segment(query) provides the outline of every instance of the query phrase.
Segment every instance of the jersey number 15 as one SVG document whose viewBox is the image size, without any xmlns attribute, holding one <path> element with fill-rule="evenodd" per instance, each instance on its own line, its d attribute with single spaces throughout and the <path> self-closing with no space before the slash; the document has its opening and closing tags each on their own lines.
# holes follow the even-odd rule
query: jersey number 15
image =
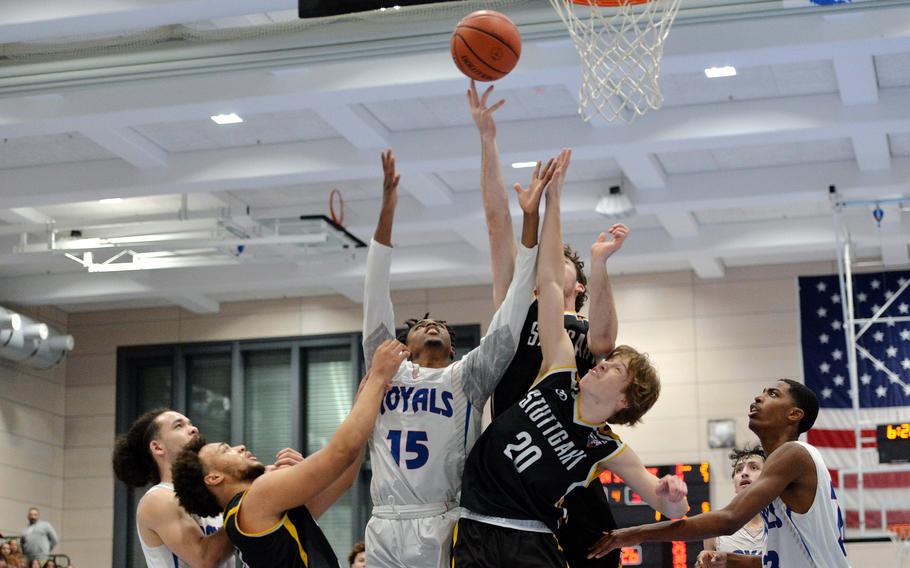
<svg viewBox="0 0 910 568">
<path fill-rule="evenodd" d="M 402 434 L 405 433 L 405 450 L 406 454 L 413 454 L 415 457 L 405 458 L 405 465 L 407 469 L 417 469 L 425 465 L 429 457 L 429 450 L 426 444 L 428 441 L 428 434 L 424 431 L 410 431 L 390 430 L 386 438 L 390 441 L 390 447 L 393 458 L 397 465 L 401 466 L 401 442 Z"/>
</svg>

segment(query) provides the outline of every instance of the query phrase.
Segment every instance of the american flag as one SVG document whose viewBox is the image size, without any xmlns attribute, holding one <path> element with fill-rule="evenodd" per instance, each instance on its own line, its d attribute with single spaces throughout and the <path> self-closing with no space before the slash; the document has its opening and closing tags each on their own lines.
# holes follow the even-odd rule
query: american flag
<svg viewBox="0 0 910 568">
<path fill-rule="evenodd" d="M 882 510 L 887 511 L 887 524 L 910 523 L 910 471 L 887 471 L 894 468 L 880 466 L 876 448 L 876 424 L 898 421 L 906 422 L 910 416 L 910 321 L 895 321 L 910 315 L 910 271 L 892 271 L 853 275 L 854 318 L 870 318 L 889 302 L 877 323 L 873 323 L 857 341 L 857 370 L 859 393 L 863 471 L 873 468 L 879 471 L 864 474 L 866 529 L 882 529 Z M 841 292 L 837 275 L 799 278 L 801 337 L 805 384 L 817 394 L 821 408 L 815 427 L 808 432 L 808 442 L 819 448 L 836 484 L 840 483 L 837 470 L 857 469 L 854 426 L 857 422 L 853 408 Z M 845 474 L 842 485 L 838 489 L 838 499 L 846 512 L 848 529 L 859 527 L 859 506 L 856 474 Z"/>
</svg>

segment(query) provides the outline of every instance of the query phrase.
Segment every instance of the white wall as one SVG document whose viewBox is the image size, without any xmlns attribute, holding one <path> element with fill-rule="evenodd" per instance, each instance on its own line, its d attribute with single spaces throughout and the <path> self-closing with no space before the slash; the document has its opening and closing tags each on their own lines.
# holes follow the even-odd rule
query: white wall
<svg viewBox="0 0 910 568">
<path fill-rule="evenodd" d="M 800 377 L 796 275 L 833 273 L 832 263 L 809 266 L 801 265 L 730 269 L 723 280 L 701 281 L 688 272 L 614 278 L 614 285 L 620 320 L 620 341 L 649 352 L 662 373 L 663 395 L 643 424 L 620 432 L 648 463 L 708 460 L 713 470 L 714 504 L 725 504 L 733 495 L 726 452 L 706 448 L 706 423 L 709 418 L 736 418 L 738 444 L 755 440 L 746 427 L 747 404 L 762 387 L 780 376 Z M 68 359 L 66 379 L 66 422 L 63 530 L 66 550 L 72 551 L 78 566 L 107 566 L 111 561 L 113 514 L 113 478 L 109 463 L 114 433 L 115 355 L 117 346 L 128 345 L 307 335 L 360 330 L 361 307 L 339 296 L 224 304 L 219 315 L 196 315 L 177 308 L 128 310 L 70 314 L 69 331 L 76 337 L 76 349 Z M 406 291 L 393 295 L 399 320 L 429 312 L 452 323 L 487 323 L 493 309 L 488 286 Z M 854 558 L 854 566 L 889 566 L 890 543 L 857 545 L 875 562 Z"/>
<path fill-rule="evenodd" d="M 19 535 L 27 523 L 26 517 L 29 507 L 36 506 L 40 509 L 42 518 L 49 522 L 60 532 L 63 518 L 65 385 L 66 365 L 43 371 L 0 358 L 0 533 Z M 67 328 L 67 313 L 51 308 L 18 311 L 63 331 Z"/>
</svg>

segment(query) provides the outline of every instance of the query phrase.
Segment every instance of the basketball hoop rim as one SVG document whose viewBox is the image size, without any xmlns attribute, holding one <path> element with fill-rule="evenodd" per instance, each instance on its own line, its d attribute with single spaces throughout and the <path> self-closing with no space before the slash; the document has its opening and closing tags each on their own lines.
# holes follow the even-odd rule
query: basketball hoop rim
<svg viewBox="0 0 910 568">
<path fill-rule="evenodd" d="M 650 2 L 653 0 L 571 0 L 572 3 L 583 6 L 614 7 L 619 7 L 627 5 L 636 5 L 645 4 Z"/>
</svg>

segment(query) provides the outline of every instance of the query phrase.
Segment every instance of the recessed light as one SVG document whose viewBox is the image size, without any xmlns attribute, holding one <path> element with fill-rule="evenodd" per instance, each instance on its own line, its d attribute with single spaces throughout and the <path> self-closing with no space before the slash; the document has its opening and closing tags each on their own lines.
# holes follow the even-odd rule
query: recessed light
<svg viewBox="0 0 910 568">
<path fill-rule="evenodd" d="M 214 115 L 209 118 L 217 124 L 224 125 L 242 123 L 243 119 L 235 113 L 230 113 L 228 114 L 224 114 Z"/>
<path fill-rule="evenodd" d="M 511 167 L 515 169 L 531 168 L 536 166 L 538 162 L 534 161 L 529 162 L 516 162 L 511 164 Z"/>
<path fill-rule="evenodd" d="M 734 66 L 724 66 L 722 67 L 716 67 L 706 68 L 704 72 L 707 78 L 717 78 L 735 76 L 737 72 Z"/>
<path fill-rule="evenodd" d="M 99 200 L 99 203 L 106 204 L 113 204 L 120 203 L 124 201 L 122 198 L 105 198 L 107 199 L 103 199 Z"/>
</svg>

